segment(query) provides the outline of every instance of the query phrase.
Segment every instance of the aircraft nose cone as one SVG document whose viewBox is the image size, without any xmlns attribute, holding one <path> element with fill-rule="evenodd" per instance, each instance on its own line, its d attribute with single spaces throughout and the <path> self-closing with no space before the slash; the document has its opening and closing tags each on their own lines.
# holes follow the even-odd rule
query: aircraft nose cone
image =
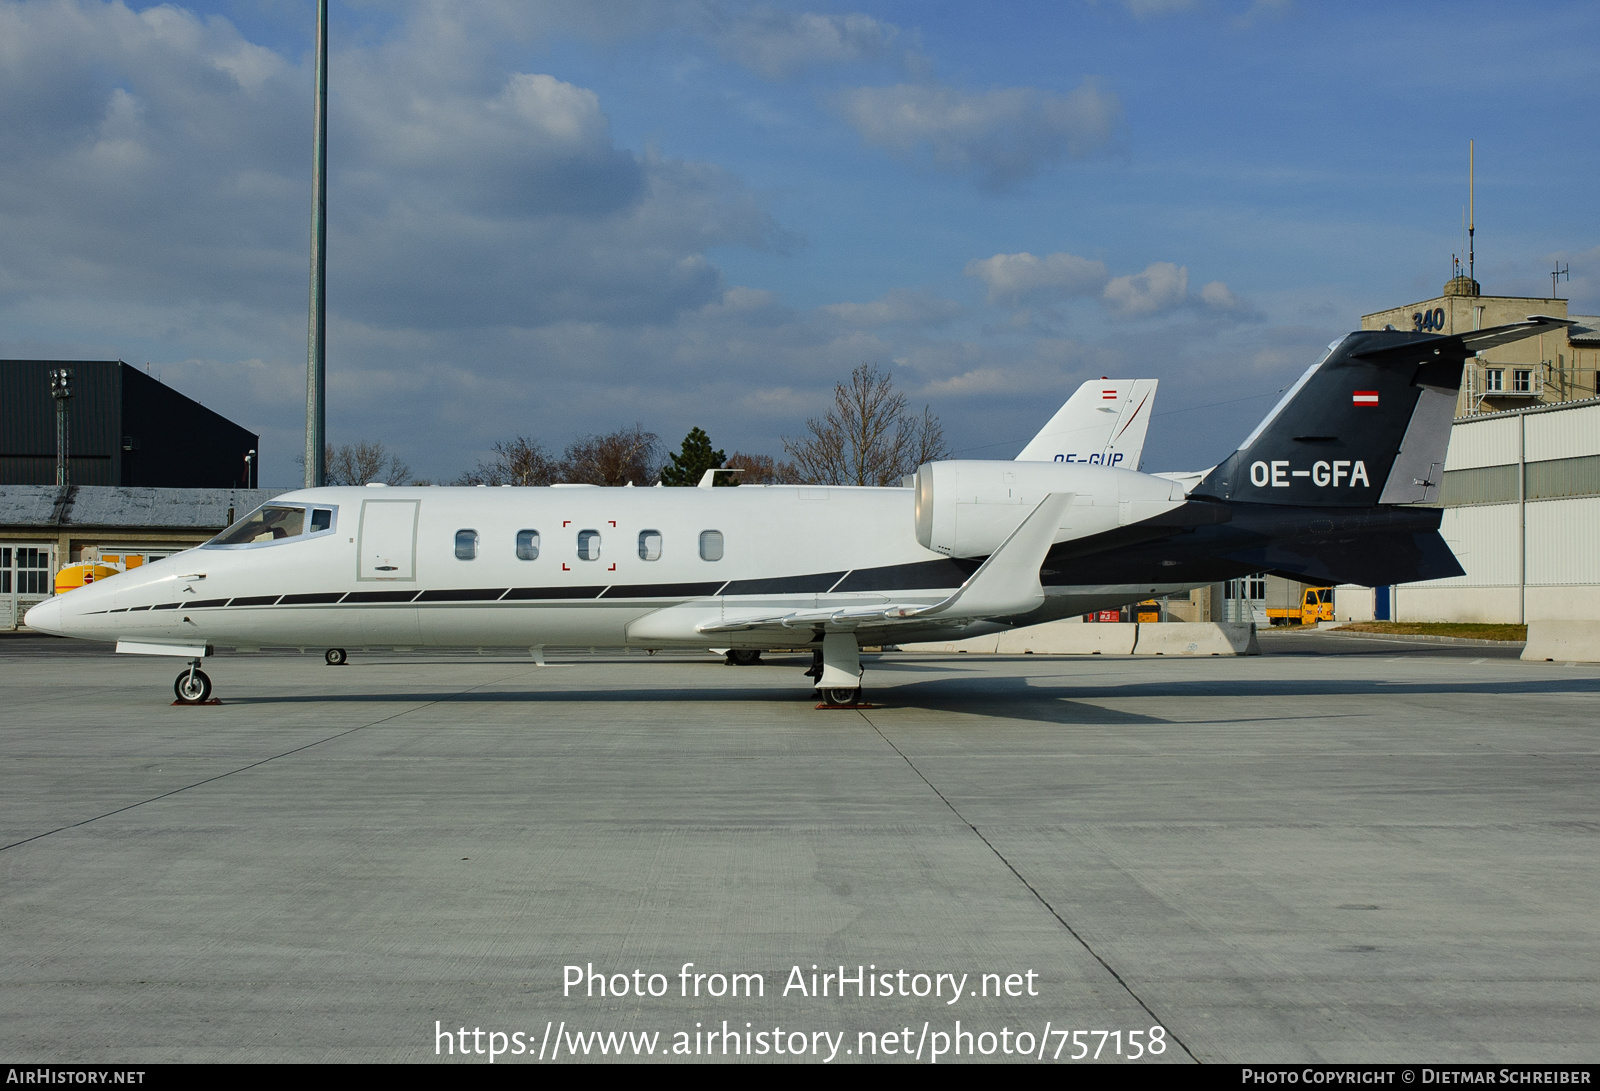
<svg viewBox="0 0 1600 1091">
<path fill-rule="evenodd" d="M 62 631 L 62 607 L 58 598 L 50 598 L 29 609 L 24 618 L 24 624 L 30 629 L 55 635 L 65 635 Z"/>
</svg>

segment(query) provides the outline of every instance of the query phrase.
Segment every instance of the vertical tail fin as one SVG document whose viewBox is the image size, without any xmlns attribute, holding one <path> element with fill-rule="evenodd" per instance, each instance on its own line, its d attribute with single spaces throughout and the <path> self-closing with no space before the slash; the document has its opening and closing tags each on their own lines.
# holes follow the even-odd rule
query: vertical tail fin
<svg viewBox="0 0 1600 1091">
<path fill-rule="evenodd" d="M 1099 464 L 1129 469 L 1138 469 L 1158 383 L 1155 379 L 1116 380 L 1102 379 L 1084 383 L 1016 457 L 1015 461 L 1051 461 Z"/>
<path fill-rule="evenodd" d="M 1190 495 L 1245 502 L 1318 507 L 1352 507 L 1425 502 L 1437 497 L 1464 361 L 1478 351 L 1564 327 L 1568 321 L 1537 316 L 1525 322 L 1444 337 L 1388 330 L 1354 332 L 1331 345 L 1328 353 L 1307 371 L 1238 449 L 1209 473 Z"/>
</svg>

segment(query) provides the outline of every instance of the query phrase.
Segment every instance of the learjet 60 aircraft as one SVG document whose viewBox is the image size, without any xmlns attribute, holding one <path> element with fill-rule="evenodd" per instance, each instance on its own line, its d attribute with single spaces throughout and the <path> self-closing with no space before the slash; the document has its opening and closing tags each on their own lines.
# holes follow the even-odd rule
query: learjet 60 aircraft
<svg viewBox="0 0 1600 1091">
<path fill-rule="evenodd" d="M 42 632 L 117 642 L 118 651 L 183 657 L 191 661 L 174 685 L 180 702 L 205 702 L 212 688 L 199 663 L 214 647 L 325 647 L 334 663 L 348 646 L 431 647 L 560 645 L 759 650 L 805 646 L 816 650 L 816 686 L 826 704 L 852 704 L 859 698 L 861 645 L 958 638 L 1057 619 L 1264 571 L 1307 582 L 1381 585 L 1461 575 L 1462 570 L 1439 533 L 1438 491 L 1465 358 L 1567 324 L 1541 315 L 1512 325 L 1446 336 L 1387 330 L 1350 333 L 1331 345 L 1232 454 L 1202 477 L 1149 475 L 1106 462 L 1054 460 L 930 462 L 918 468 L 910 488 L 754 486 L 731 488 L 318 488 L 280 495 L 205 545 L 45 601 L 28 612 L 26 624 Z"/>
</svg>

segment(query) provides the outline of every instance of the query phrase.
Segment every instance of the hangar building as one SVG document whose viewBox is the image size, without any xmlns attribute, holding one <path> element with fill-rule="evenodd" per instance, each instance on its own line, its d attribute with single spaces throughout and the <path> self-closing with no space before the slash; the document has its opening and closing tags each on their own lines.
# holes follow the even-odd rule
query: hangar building
<svg viewBox="0 0 1600 1091">
<path fill-rule="evenodd" d="M 71 396 L 67 401 L 68 449 L 68 484 L 176 488 L 253 488 L 259 437 L 122 361 L 0 360 L 0 485 L 51 485 L 57 483 L 57 400 L 52 394 L 51 372 L 66 368 L 71 374 Z"/>
</svg>

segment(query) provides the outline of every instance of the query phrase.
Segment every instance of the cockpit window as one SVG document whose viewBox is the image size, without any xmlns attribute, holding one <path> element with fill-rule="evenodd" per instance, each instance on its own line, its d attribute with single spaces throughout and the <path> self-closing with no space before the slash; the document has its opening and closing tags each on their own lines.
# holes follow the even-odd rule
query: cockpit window
<svg viewBox="0 0 1600 1091">
<path fill-rule="evenodd" d="M 312 509 L 312 515 L 310 531 L 313 534 L 330 529 L 332 524 L 332 510 L 323 508 Z"/>
<path fill-rule="evenodd" d="M 236 523 L 207 544 L 219 546 L 246 545 L 297 537 L 303 532 L 305 521 L 305 508 L 267 505 Z"/>
</svg>

